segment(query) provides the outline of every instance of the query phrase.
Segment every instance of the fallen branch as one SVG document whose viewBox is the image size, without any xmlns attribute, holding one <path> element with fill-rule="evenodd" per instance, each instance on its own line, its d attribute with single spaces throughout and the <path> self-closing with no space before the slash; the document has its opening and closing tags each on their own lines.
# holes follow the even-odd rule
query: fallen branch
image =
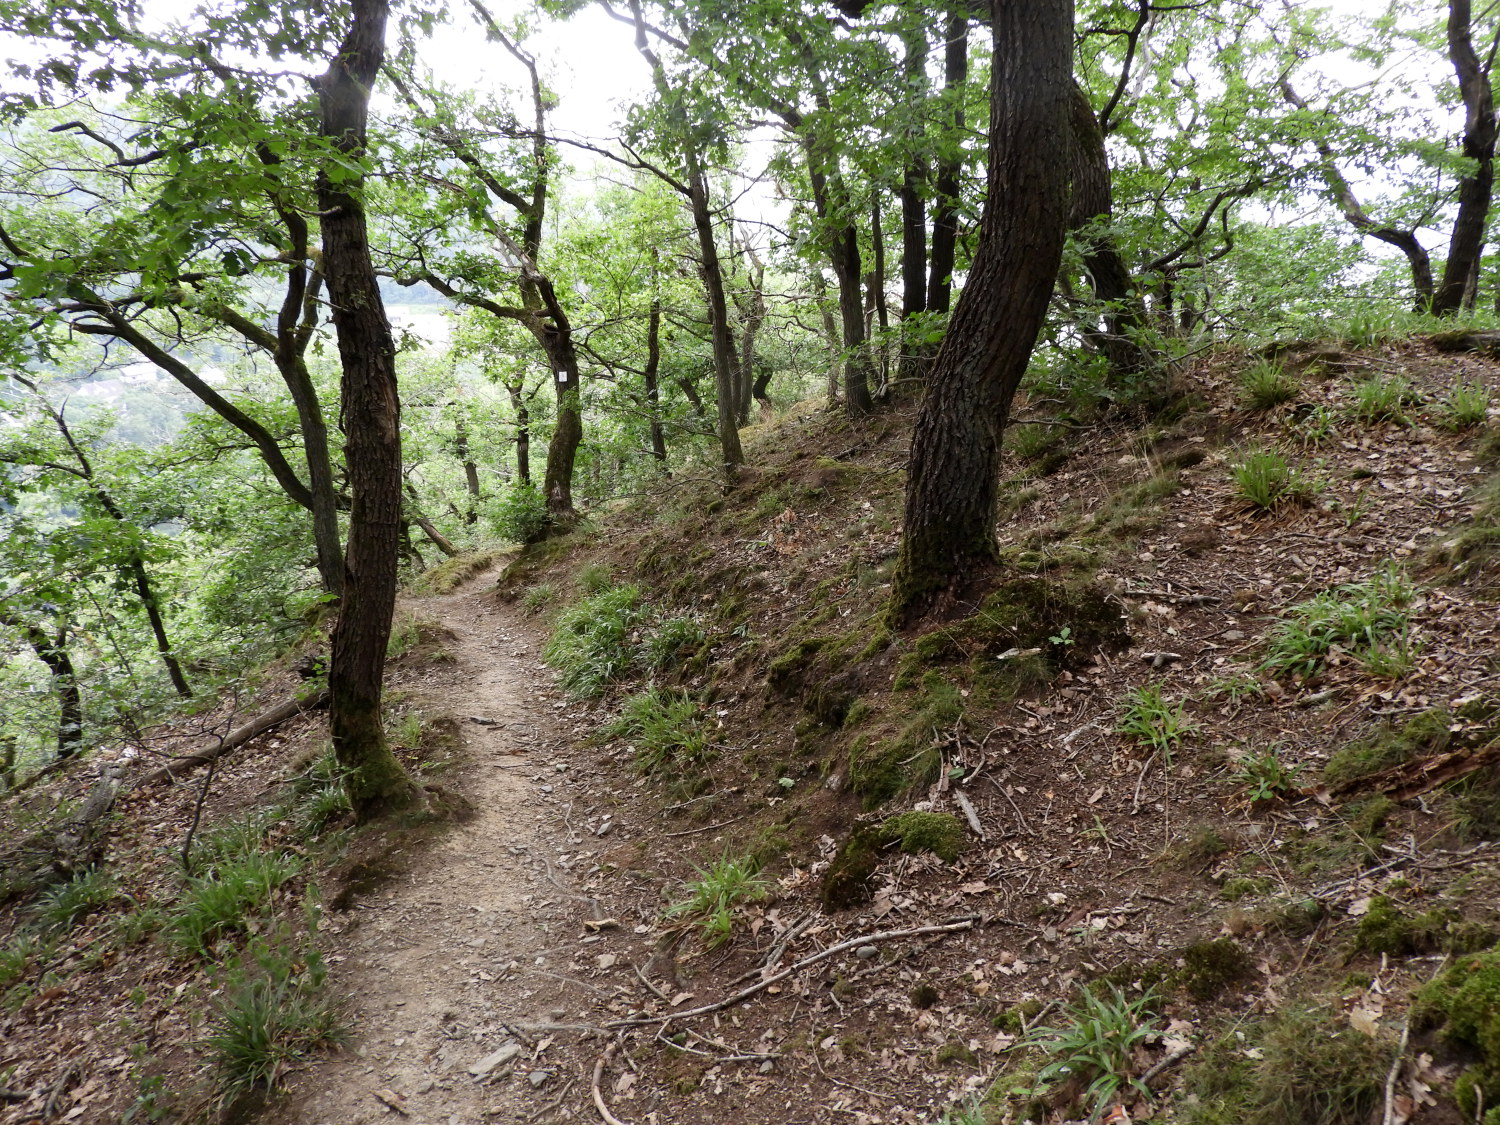
<svg viewBox="0 0 1500 1125">
<path fill-rule="evenodd" d="M 603 1121 L 608 1125 L 627 1125 L 612 1114 L 604 1100 L 601 1088 L 601 1080 L 619 1045 L 618 1039 L 610 1043 L 595 1063 L 592 1079 L 592 1099 Z"/>
<path fill-rule="evenodd" d="M 609 1029 L 619 1029 L 666 1022 L 715 1012 L 735 1005 L 801 970 L 846 950 L 860 946 L 908 937 L 955 932 L 972 929 L 980 919 L 977 915 L 946 924 L 883 932 L 852 938 L 795 962 L 786 969 L 716 1002 L 679 1012 L 647 1017 L 635 1017 L 607 1022 L 604 1026 Z"/>
<path fill-rule="evenodd" d="M 1407 800 L 1426 793 L 1440 785 L 1500 761 L 1500 738 L 1478 749 L 1467 748 L 1399 765 L 1376 774 L 1350 780 L 1330 789 L 1331 795 L 1337 797 L 1361 790 L 1372 789 L 1384 792 L 1397 801 Z"/>
<path fill-rule="evenodd" d="M 213 747 L 177 758 L 141 778 L 135 785 L 140 786 L 156 784 L 185 774 L 200 766 L 215 760 L 300 714 L 327 706 L 329 693 L 324 691 L 310 697 L 291 699 L 263 713 L 230 733 Z"/>
</svg>

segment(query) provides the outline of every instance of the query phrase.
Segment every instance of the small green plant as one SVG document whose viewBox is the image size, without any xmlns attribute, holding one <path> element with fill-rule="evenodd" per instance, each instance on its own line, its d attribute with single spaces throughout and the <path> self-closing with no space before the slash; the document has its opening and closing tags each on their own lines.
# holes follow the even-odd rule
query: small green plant
<svg viewBox="0 0 1500 1125">
<path fill-rule="evenodd" d="M 1439 410 L 1439 422 L 1445 428 L 1456 431 L 1482 425 L 1487 419 L 1490 406 L 1490 396 L 1487 388 L 1479 381 L 1461 380 L 1453 385 L 1440 403 Z"/>
<path fill-rule="evenodd" d="M 352 810 L 344 783 L 343 771 L 338 764 L 330 746 L 292 781 L 292 808 L 301 835 L 306 839 L 315 839 L 321 835 L 335 822 L 351 814 Z"/>
<path fill-rule="evenodd" d="M 1389 421 L 1409 425 L 1411 420 L 1407 409 L 1420 405 L 1423 400 L 1409 380 L 1399 376 L 1377 375 L 1354 384 L 1349 411 L 1354 418 L 1369 425 Z"/>
<path fill-rule="evenodd" d="M 1067 647 L 1076 644 L 1070 627 L 1064 626 L 1055 634 L 1048 637 L 1048 642 L 1055 646 Z"/>
<path fill-rule="evenodd" d="M 581 567 L 577 575 L 577 583 L 585 594 L 593 595 L 608 589 L 614 584 L 611 569 L 605 564 L 597 561 L 588 563 Z"/>
<path fill-rule="evenodd" d="M 1306 503 L 1315 493 L 1316 487 L 1298 468 L 1291 466 L 1280 452 L 1270 449 L 1248 450 L 1240 461 L 1231 466 L 1231 474 L 1239 495 L 1258 510 L 1268 511 L 1286 503 Z"/>
<path fill-rule="evenodd" d="M 1416 592 L 1405 573 L 1393 565 L 1386 565 L 1364 582 L 1339 587 L 1293 607 L 1285 618 L 1276 623 L 1268 635 L 1268 653 L 1260 668 L 1273 674 L 1309 676 L 1319 671 L 1336 649 L 1364 660 L 1381 651 L 1389 641 L 1407 637 L 1410 607 Z"/>
<path fill-rule="evenodd" d="M 1299 395 L 1300 387 L 1296 380 L 1288 374 L 1280 364 L 1262 359 L 1253 364 L 1242 372 L 1240 378 L 1241 399 L 1251 410 L 1264 411 L 1293 400 Z"/>
<path fill-rule="evenodd" d="M 721 945 L 730 937 L 733 929 L 735 909 L 741 903 L 763 901 L 769 895 L 769 885 L 757 874 L 753 858 L 732 859 L 726 856 L 716 861 L 707 869 L 697 869 L 698 879 L 684 884 L 689 897 L 669 905 L 665 912 L 667 917 L 681 919 L 698 927 L 703 933 L 706 944 L 711 948 Z"/>
<path fill-rule="evenodd" d="M 555 584 L 548 582 L 543 582 L 530 587 L 520 601 L 521 610 L 529 616 L 537 616 L 545 610 L 556 601 L 558 591 Z"/>
<path fill-rule="evenodd" d="M 227 860 L 204 874 L 190 878 L 184 892 L 172 911 L 169 930 L 174 942 L 182 953 L 205 957 L 210 955 L 216 942 L 224 935 L 246 930 L 269 910 L 275 890 L 296 875 L 302 865 L 295 857 L 282 853 L 260 851 Z"/>
<path fill-rule="evenodd" d="M 1159 684 L 1153 684 L 1127 691 L 1114 731 L 1162 753 L 1167 760 L 1187 735 L 1197 729 L 1197 725 L 1185 716 L 1184 702 L 1168 703 Z"/>
<path fill-rule="evenodd" d="M 1295 790 L 1295 779 L 1301 767 L 1297 765 L 1288 765 L 1281 759 L 1278 747 L 1273 745 L 1257 753 L 1250 754 L 1241 759 L 1236 770 L 1230 776 L 1230 780 L 1245 791 L 1248 799 L 1252 804 L 1282 798 Z"/>
<path fill-rule="evenodd" d="M 1041 1051 L 1051 1059 L 1037 1073 L 1038 1095 L 1070 1081 L 1081 1087 L 1080 1099 L 1090 1106 L 1090 1120 L 1097 1120 L 1124 1089 L 1134 1089 L 1149 1098 L 1152 1094 L 1136 1073 L 1136 1052 L 1159 1034 L 1151 1013 L 1158 1001 L 1153 991 L 1131 1001 L 1117 985 L 1108 982 L 1106 991 L 1084 987 L 1077 1000 L 1063 1009 L 1064 1023 L 1033 1028 L 1021 1042 Z"/>
<path fill-rule="evenodd" d="M 5 989 L 22 979 L 33 965 L 44 958 L 51 949 L 50 943 L 34 933 L 23 930 L 13 936 L 7 944 L 0 948 L 0 989 Z"/>
<path fill-rule="evenodd" d="M 425 717 L 421 711 L 413 709 L 402 712 L 399 716 L 387 720 L 387 735 L 394 746 L 408 750 L 417 749 L 421 745 L 425 728 Z"/>
<path fill-rule="evenodd" d="M 562 684 L 573 695 L 586 698 L 596 697 L 631 667 L 634 660 L 631 635 L 642 615 L 640 592 L 636 586 L 627 585 L 603 590 L 582 599 L 562 611 L 543 651 L 544 659 L 559 671 Z"/>
<path fill-rule="evenodd" d="M 1338 414 L 1326 404 L 1318 404 L 1301 417 L 1295 428 L 1296 440 L 1305 448 L 1319 446 L 1331 440 L 1337 431 Z"/>
<path fill-rule="evenodd" d="M 1204 689 L 1208 697 L 1223 700 L 1232 706 L 1237 706 L 1248 698 L 1258 698 L 1264 696 L 1264 687 L 1255 677 L 1242 673 L 1217 678 Z"/>
<path fill-rule="evenodd" d="M 293 940 L 283 928 L 267 939 L 253 939 L 243 956 L 233 960 L 221 976 L 222 998 L 218 1001 L 206 1041 L 217 1071 L 220 1097 L 225 1106 L 254 1089 L 274 1090 L 290 1066 L 342 1041 L 346 1034 L 335 1006 L 325 994 L 327 972 L 319 952 L 308 943 Z"/>
<path fill-rule="evenodd" d="M 551 525 L 545 498 L 540 490 L 532 484 L 516 482 L 512 484 L 492 505 L 488 514 L 491 527 L 500 538 L 515 543 L 528 544 L 540 540 Z"/>
<path fill-rule="evenodd" d="M 39 896 L 35 909 L 38 922 L 44 929 L 58 931 L 66 930 L 88 915 L 106 906 L 120 894 L 113 876 L 101 868 L 93 867 L 75 875 L 68 881 L 50 887 Z"/>
<path fill-rule="evenodd" d="M 668 691 L 653 687 L 626 700 L 619 718 L 604 729 L 607 736 L 630 738 L 636 746 L 636 768 L 645 774 L 654 774 L 664 770 L 700 767 L 712 758 L 714 751 L 709 739 L 709 729 L 701 705 L 684 693 Z"/>
<path fill-rule="evenodd" d="M 651 633 L 645 645 L 645 664 L 648 671 L 656 672 L 674 667 L 683 659 L 685 653 L 702 645 L 707 636 L 703 628 L 696 620 L 684 616 L 664 619 Z"/>
</svg>

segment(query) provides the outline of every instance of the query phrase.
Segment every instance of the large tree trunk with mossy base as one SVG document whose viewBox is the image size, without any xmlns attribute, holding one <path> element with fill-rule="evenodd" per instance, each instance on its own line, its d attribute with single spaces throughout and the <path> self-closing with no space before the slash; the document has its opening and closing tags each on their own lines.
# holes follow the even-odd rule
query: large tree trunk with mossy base
<svg viewBox="0 0 1500 1125">
<path fill-rule="evenodd" d="M 383 725 L 382 678 L 395 601 L 402 515 L 400 430 L 394 344 L 370 256 L 367 227 L 358 182 L 329 176 L 327 168 L 346 168 L 330 156 L 318 180 L 327 285 L 341 361 L 345 450 L 351 502 L 340 615 L 334 631 L 329 676 L 331 739 L 357 819 L 365 821 L 414 803 L 420 794 L 388 746 Z M 369 95 L 383 58 L 387 0 L 351 0 L 352 21 L 344 42 L 319 84 L 323 135 L 342 156 L 363 157 Z"/>
<path fill-rule="evenodd" d="M 1432 312 L 1440 317 L 1458 314 L 1478 274 L 1493 191 L 1494 159 L 1497 140 L 1497 120 L 1490 77 L 1490 61 L 1480 61 L 1472 42 L 1472 17 L 1470 0 L 1450 0 L 1447 33 L 1450 60 L 1454 65 L 1465 110 L 1463 154 L 1474 166 L 1459 182 L 1459 204 L 1444 270 L 1432 302 Z"/>
<path fill-rule="evenodd" d="M 1001 437 L 1013 396 L 1026 368 L 1060 267 L 1069 202 L 1069 105 L 1071 94 L 1072 0 L 995 0 L 993 17 L 994 63 L 991 77 L 988 188 L 977 255 L 935 364 L 912 438 L 902 543 L 892 592 L 891 617 L 901 626 L 993 569 Z"/>
</svg>

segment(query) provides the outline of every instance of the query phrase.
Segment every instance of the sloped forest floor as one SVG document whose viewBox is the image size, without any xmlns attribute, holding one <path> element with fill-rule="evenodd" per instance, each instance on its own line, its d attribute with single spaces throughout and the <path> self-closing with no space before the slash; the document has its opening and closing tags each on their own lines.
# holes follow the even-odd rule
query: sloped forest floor
<svg viewBox="0 0 1500 1125">
<path fill-rule="evenodd" d="M 182 875 L 174 861 L 204 777 L 123 796 L 105 850 L 115 883 L 62 932 L 31 940 L 46 897 L 8 906 L 10 962 L 0 1082 L 14 1098 L 0 1121 L 186 1118 L 220 1103 L 202 1089 L 216 1002 L 237 995 L 232 955 L 292 926 L 290 977 L 323 965 L 352 1037 L 333 1054 L 287 1059 L 288 1090 L 261 1111 L 272 1122 L 416 1121 L 851 1122 L 1149 1121 L 1473 1122 L 1500 1105 L 1500 747 L 1495 416 L 1473 411 L 1478 387 L 1500 402 L 1500 365 L 1406 341 L 1358 350 L 1306 343 L 1267 358 L 1227 352 L 1200 358 L 1154 406 L 1081 419 L 1036 394 L 1007 436 L 1001 573 L 983 599 L 900 636 L 882 623 L 898 535 L 910 404 L 859 427 L 809 407 L 746 434 L 753 466 L 729 492 L 685 475 L 446 594 L 412 598 L 392 676 L 397 728 L 444 814 L 356 835 L 316 802 L 317 729 L 303 716 L 225 760 L 208 791 L 205 830 L 278 809 L 257 831 L 302 864 L 278 885 L 265 919 L 195 956 L 169 907 Z M 92 778 L 51 779 L 10 804 L 38 819 L 64 789 L 83 801 Z M 315 876 L 324 902 L 315 929 L 299 904 Z M 539 659 L 547 635 L 560 680 Z"/>
</svg>

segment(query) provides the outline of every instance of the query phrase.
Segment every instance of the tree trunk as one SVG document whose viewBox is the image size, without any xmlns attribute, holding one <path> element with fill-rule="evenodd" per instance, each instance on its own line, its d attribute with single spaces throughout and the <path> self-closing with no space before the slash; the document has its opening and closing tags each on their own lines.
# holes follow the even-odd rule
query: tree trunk
<svg viewBox="0 0 1500 1125">
<path fill-rule="evenodd" d="M 949 129 L 938 165 L 934 184 L 935 196 L 928 285 L 927 310 L 945 315 L 951 308 L 952 276 L 955 265 L 963 164 L 960 142 L 966 130 L 964 99 L 968 78 L 968 38 L 969 16 L 963 4 L 956 4 L 948 16 L 946 28 L 944 97 L 948 104 Z"/>
<path fill-rule="evenodd" d="M 364 158 L 369 96 L 383 59 L 388 0 L 351 0 L 352 19 L 347 35 L 319 84 L 322 135 L 339 156 L 328 155 L 318 177 L 325 270 L 341 362 L 346 461 L 351 501 L 341 609 L 333 636 L 329 678 L 331 739 L 357 819 L 364 821 L 414 803 L 418 791 L 389 748 L 382 723 L 383 671 L 395 602 L 402 516 L 400 427 L 394 344 L 372 264 L 359 181 L 348 179 L 347 162 Z"/>
<path fill-rule="evenodd" d="M 653 294 L 648 314 L 647 337 L 647 358 L 643 373 L 643 382 L 649 416 L 649 435 L 653 458 L 665 469 L 668 458 L 660 407 L 659 371 L 661 354 L 660 343 L 661 303 L 659 295 Z"/>
<path fill-rule="evenodd" d="M 994 47 L 990 94 L 988 188 L 974 264 L 941 349 L 913 432 L 903 535 L 892 592 L 891 616 L 903 625 L 944 598 L 951 600 L 994 567 L 1000 441 L 1012 398 L 1023 375 L 1044 317 L 1061 261 L 1068 206 L 1069 153 L 1058 141 L 1069 129 L 1073 16 L 1073 0 L 994 0 L 992 28 Z"/>
<path fill-rule="evenodd" d="M 756 375 L 756 341 L 767 314 L 767 307 L 764 295 L 764 267 L 751 251 L 752 264 L 749 277 L 750 293 L 742 307 L 742 323 L 739 364 L 746 384 L 746 410 L 748 416 L 748 403 L 753 400 L 759 404 L 763 412 L 770 412 L 772 405 L 767 390 L 771 377 L 769 370 Z"/>
<path fill-rule="evenodd" d="M 22 632 L 37 657 L 48 669 L 59 705 L 59 718 L 57 736 L 58 759 L 68 758 L 83 748 L 83 711 L 80 687 L 66 646 L 67 628 L 61 625 L 55 639 L 37 624 L 25 622 L 0 607 L 0 622 Z M 14 778 L 3 782 L 3 788 L 10 788 Z M 14 753 L 14 742 L 8 746 Z"/>
<path fill-rule="evenodd" d="M 192 693 L 180 665 L 173 651 L 159 603 L 140 555 L 133 555 L 129 561 L 128 568 L 140 601 L 145 610 L 158 652 L 175 691 L 181 698 L 190 698 Z"/>
<path fill-rule="evenodd" d="M 583 431 L 580 395 L 581 379 L 575 346 L 572 341 L 570 325 L 543 327 L 543 344 L 552 369 L 552 380 L 557 402 L 557 412 L 552 436 L 549 442 L 543 484 L 547 512 L 552 530 L 566 531 L 578 521 L 572 498 L 572 481 L 577 452 L 582 441 Z"/>
<path fill-rule="evenodd" d="M 921 155 L 928 87 L 926 68 L 928 56 L 928 41 L 924 22 L 913 21 L 902 28 L 901 37 L 904 49 L 903 76 L 905 87 L 905 112 L 909 115 L 906 140 L 908 151 L 898 195 L 901 209 L 902 253 L 902 319 L 924 312 L 927 306 L 926 281 L 927 254 L 926 211 L 923 189 L 926 179 L 926 167 Z"/>
<path fill-rule="evenodd" d="M 738 430 L 734 344 L 729 323 L 722 271 L 712 224 L 707 182 L 695 152 L 689 150 L 689 199 L 699 246 L 702 275 L 708 299 L 717 404 L 717 424 L 723 472 L 732 479 L 744 461 Z"/>
<path fill-rule="evenodd" d="M 516 475 L 519 482 L 527 485 L 531 483 L 530 460 L 530 412 L 524 396 L 524 385 L 519 382 L 505 384 L 507 391 L 516 414 Z"/>
<path fill-rule="evenodd" d="M 455 418 L 454 450 L 464 470 L 466 490 L 470 501 L 463 515 L 465 524 L 473 525 L 478 519 L 478 504 L 481 498 L 481 487 L 478 467 L 472 455 L 467 426 L 462 416 Z"/>
<path fill-rule="evenodd" d="M 1074 82 L 1071 89 L 1070 112 L 1073 157 L 1069 230 L 1080 231 L 1085 267 L 1104 327 L 1099 331 L 1097 318 L 1084 335 L 1107 359 L 1111 376 L 1124 380 L 1150 368 L 1152 359 L 1138 339 L 1147 322 L 1144 304 L 1126 263 L 1109 231 L 1094 229 L 1095 222 L 1112 217 L 1112 184 L 1103 133 L 1083 88 Z"/>
<path fill-rule="evenodd" d="M 1497 124 L 1488 63 L 1482 63 L 1474 51 L 1470 0 L 1450 0 L 1447 33 L 1449 55 L 1456 73 L 1465 110 L 1463 155 L 1477 164 L 1473 173 L 1460 179 L 1458 212 L 1451 235 L 1448 257 L 1431 307 L 1434 315 L 1451 316 L 1460 310 L 1481 253 L 1492 195 Z"/>
<path fill-rule="evenodd" d="M 869 278 L 869 301 L 874 321 L 885 340 L 889 329 L 889 314 L 886 297 L 886 266 L 882 214 L 879 189 L 875 187 L 872 191 L 871 218 L 872 268 Z M 875 390 L 883 395 L 889 381 L 888 348 L 883 344 L 880 350 L 880 361 L 877 372 L 878 380 Z M 866 338 L 872 338 L 874 334 L 867 319 Z"/>
</svg>

